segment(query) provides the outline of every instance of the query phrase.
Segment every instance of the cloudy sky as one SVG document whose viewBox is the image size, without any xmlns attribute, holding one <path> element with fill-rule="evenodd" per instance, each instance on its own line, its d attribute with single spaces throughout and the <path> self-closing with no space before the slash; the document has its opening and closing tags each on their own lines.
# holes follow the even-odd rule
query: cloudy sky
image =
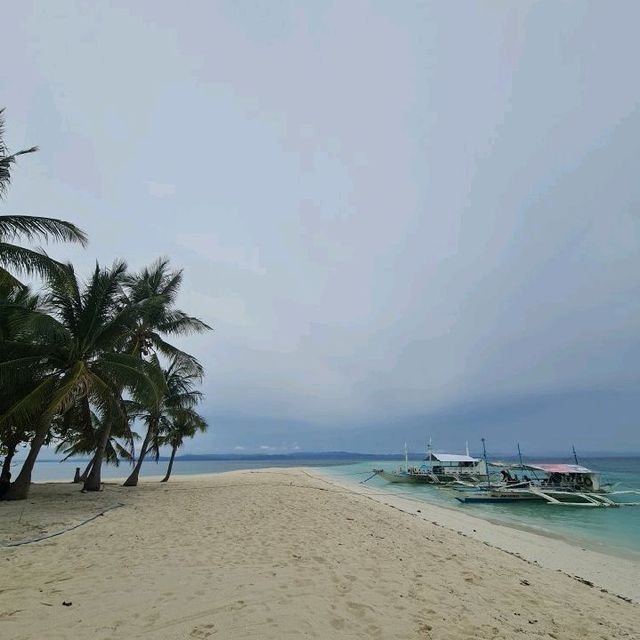
<svg viewBox="0 0 640 640">
<path fill-rule="evenodd" d="M 631 2 L 314 2 L 24 1 L 3 5 L 3 61 L 0 67 L 0 104 L 5 105 L 10 147 L 38 144 L 42 151 L 21 161 L 3 211 L 65 217 L 84 227 L 92 239 L 87 251 L 58 245 L 51 254 L 74 261 L 82 271 L 122 256 L 136 269 L 163 254 L 184 268 L 186 282 L 180 305 L 215 326 L 215 333 L 183 343 L 207 365 L 205 412 L 212 431 L 187 445 L 186 452 L 321 450 L 396 451 L 406 442 L 419 451 L 430 434 L 442 448 L 476 447 L 484 435 L 494 450 L 510 451 L 518 440 L 530 451 L 567 450 L 574 441 L 580 450 L 640 450 L 640 86 L 637 81 L 639 4 Z"/>
</svg>

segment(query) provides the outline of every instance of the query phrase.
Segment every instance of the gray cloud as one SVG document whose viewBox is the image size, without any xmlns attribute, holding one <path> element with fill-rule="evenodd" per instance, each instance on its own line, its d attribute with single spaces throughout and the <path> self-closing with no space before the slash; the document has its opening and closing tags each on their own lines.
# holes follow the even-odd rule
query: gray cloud
<svg viewBox="0 0 640 640">
<path fill-rule="evenodd" d="M 600 3 L 383 3 L 190 3 L 188 11 L 167 2 L 114 3 L 90 7 L 70 2 L 18 3 L 7 9 L 12 60 L 2 73 L 11 146 L 39 143 L 43 151 L 21 163 L 6 207 L 35 214 L 66 216 L 86 227 L 93 242 L 86 253 L 65 247 L 54 250 L 88 269 L 96 255 L 103 262 L 127 255 L 135 268 L 163 253 L 185 267 L 187 284 L 181 304 L 217 327 L 215 334 L 186 342 L 208 367 L 206 409 L 215 430 L 190 445 L 192 451 L 269 447 L 395 449 L 410 435 L 422 443 L 431 428 L 445 445 L 478 435 L 474 419 L 490 437 L 511 438 L 505 420 L 521 431 L 522 440 L 542 419 L 551 439 L 582 438 L 601 448 L 640 447 L 636 425 L 638 372 L 640 183 L 637 179 L 640 89 L 633 80 L 640 47 L 635 32 L 640 10 L 635 2 L 618 2 L 615 11 Z M 588 436 L 584 435 L 585 406 L 606 395 L 609 414 L 591 411 Z"/>
</svg>

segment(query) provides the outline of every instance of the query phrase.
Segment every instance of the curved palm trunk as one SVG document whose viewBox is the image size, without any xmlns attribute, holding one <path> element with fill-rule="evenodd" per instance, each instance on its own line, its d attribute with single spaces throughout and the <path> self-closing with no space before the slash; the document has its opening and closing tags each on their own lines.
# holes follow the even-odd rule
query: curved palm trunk
<svg viewBox="0 0 640 640">
<path fill-rule="evenodd" d="M 4 500 L 16 500 L 27 499 L 31 482 L 31 476 L 39 452 L 46 438 L 49 427 L 50 425 L 46 424 L 38 429 L 31 442 L 29 452 L 19 474 L 16 479 L 10 486 L 7 493 L 3 497 Z"/>
<path fill-rule="evenodd" d="M 171 474 L 175 456 L 177 449 L 177 445 L 173 445 L 172 451 L 166 474 L 164 478 L 160 481 L 163 482 L 167 482 L 169 479 Z"/>
<path fill-rule="evenodd" d="M 83 489 L 85 491 L 101 491 L 101 467 L 104 454 L 110 435 L 111 429 L 111 425 L 108 421 L 102 430 L 94 458 L 89 464 L 91 465 L 90 470 L 84 482 Z"/>
<path fill-rule="evenodd" d="M 0 481 L 10 481 L 10 469 L 12 460 L 15 454 L 16 449 L 19 441 L 9 441 L 7 444 L 7 453 L 3 462 L 2 469 L 0 472 Z"/>
<path fill-rule="evenodd" d="M 80 474 L 79 475 L 78 479 L 73 481 L 78 483 L 80 482 L 84 483 L 87 479 L 90 471 L 94 463 L 95 459 L 95 453 L 94 455 L 89 462 L 82 473 Z"/>
<path fill-rule="evenodd" d="M 146 455 L 153 431 L 154 431 L 152 425 L 149 425 L 140 453 L 138 460 L 132 472 L 123 485 L 128 487 L 133 486 L 137 486 L 140 472 L 142 464 Z"/>
</svg>

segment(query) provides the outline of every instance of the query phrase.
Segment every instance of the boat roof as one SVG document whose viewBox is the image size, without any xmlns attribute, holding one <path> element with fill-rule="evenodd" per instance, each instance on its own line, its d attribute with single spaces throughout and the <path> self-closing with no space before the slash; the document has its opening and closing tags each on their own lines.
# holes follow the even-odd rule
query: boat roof
<svg viewBox="0 0 640 640">
<path fill-rule="evenodd" d="M 580 465 L 572 464 L 560 464 L 556 463 L 550 464 L 543 463 L 539 464 L 527 464 L 521 465 L 521 468 L 535 470 L 540 470 L 547 473 L 576 474 L 590 474 L 594 473 L 593 471 Z"/>
<path fill-rule="evenodd" d="M 426 460 L 436 460 L 442 462 L 478 462 L 479 460 L 475 458 L 465 455 L 443 453 L 429 452 L 427 455 Z"/>
</svg>

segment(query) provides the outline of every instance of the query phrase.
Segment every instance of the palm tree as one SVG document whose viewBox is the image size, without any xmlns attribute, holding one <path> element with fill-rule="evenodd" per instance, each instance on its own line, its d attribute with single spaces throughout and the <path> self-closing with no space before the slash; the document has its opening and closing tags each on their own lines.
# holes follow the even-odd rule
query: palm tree
<svg viewBox="0 0 640 640">
<path fill-rule="evenodd" d="M 78 481 L 85 482 L 93 465 L 98 447 L 97 437 L 102 431 L 105 421 L 109 419 L 109 415 L 101 415 L 91 408 L 91 426 L 88 430 L 83 422 L 75 417 L 73 411 L 67 412 L 71 419 L 56 430 L 55 434 L 57 441 L 55 452 L 64 454 L 62 461 L 78 455 L 92 455 L 83 473 L 79 475 Z M 133 440 L 138 437 L 130 428 L 128 420 L 124 429 L 116 433 L 116 429 L 111 429 L 110 436 L 104 451 L 104 461 L 114 466 L 119 466 L 121 460 L 128 461 L 133 460 Z M 118 440 L 123 439 L 124 445 Z"/>
<path fill-rule="evenodd" d="M 34 294 L 26 287 L 6 287 L 0 287 L 0 358 L 5 359 L 10 358 L 15 343 L 23 338 L 30 316 L 40 308 L 40 301 L 38 296 Z M 18 446 L 23 442 L 28 442 L 33 436 L 32 424 L 14 420 L 0 425 L 0 452 L 4 457 L 0 478 L 6 486 L 11 476 L 10 471 L 12 461 Z M 21 379 L 12 385 L 7 384 L 0 386 L 0 416 L 11 406 L 15 397 L 26 395 L 38 382 L 38 371 L 32 371 L 28 377 Z"/>
<path fill-rule="evenodd" d="M 183 278 L 183 270 L 170 270 L 168 259 L 162 258 L 145 268 L 140 273 L 127 276 L 124 285 L 127 304 L 136 305 L 140 311 L 135 317 L 127 352 L 135 355 L 146 356 L 152 353 L 159 353 L 167 357 L 179 356 L 185 358 L 192 357 L 163 340 L 163 335 L 184 336 L 211 330 L 209 326 L 197 318 L 188 315 L 182 311 L 175 308 L 176 301 Z"/>
<path fill-rule="evenodd" d="M 35 426 L 35 434 L 30 443 L 29 453 L 16 480 L 5 497 L 19 499 L 27 497 L 33 465 L 56 416 L 65 416 L 72 408 L 83 429 L 91 427 L 91 406 L 108 417 L 109 424 L 125 423 L 128 419 L 121 402 L 121 390 L 144 387 L 153 395 L 152 383 L 146 372 L 147 364 L 138 358 L 120 352 L 129 337 L 135 306 L 122 306 L 121 293 L 126 271 L 125 262 L 117 262 L 109 269 L 96 267 L 88 283 L 82 288 L 71 265 L 67 265 L 51 274 L 48 280 L 46 302 L 52 313 L 33 313 L 30 325 L 31 340 L 14 344 L 10 358 L 0 358 L 0 386 L 17 382 L 37 371 L 40 377 L 31 392 L 16 399 L 0 418 L 0 428 L 13 421 L 32 422 Z M 97 446 L 94 463 L 84 489 L 99 490 L 102 458 L 108 441 L 103 432 Z"/>
<path fill-rule="evenodd" d="M 164 433 L 170 431 L 172 422 L 178 415 L 192 409 L 200 400 L 202 394 L 194 389 L 194 384 L 202 380 L 202 367 L 190 356 L 186 358 L 178 354 L 172 358 L 167 369 L 163 369 L 157 355 L 153 354 L 150 360 L 150 369 L 149 374 L 153 381 L 155 389 L 164 389 L 162 394 L 151 394 L 143 388 L 133 391 L 133 413 L 146 424 L 147 430 L 135 467 L 123 486 L 137 486 L 143 461 L 149 452 L 153 451 L 157 460 Z"/>
<path fill-rule="evenodd" d="M 40 250 L 29 249 L 13 243 L 17 240 L 32 242 L 52 240 L 56 241 L 77 242 L 84 246 L 88 242 L 84 232 L 71 223 L 53 218 L 22 215 L 0 215 L 0 284 L 20 284 L 8 270 L 11 270 L 21 275 L 47 275 L 61 265 Z M 13 153 L 9 152 L 4 141 L 4 109 L 0 109 L 0 200 L 4 197 L 9 185 L 11 176 L 10 170 L 18 156 L 38 151 L 36 147 Z"/>
<path fill-rule="evenodd" d="M 132 316 L 133 322 L 130 328 L 130 336 L 125 347 L 125 352 L 142 359 L 159 353 L 171 359 L 179 360 L 189 367 L 195 375 L 202 377 L 203 373 L 202 367 L 194 357 L 167 342 L 164 335 L 183 336 L 212 330 L 209 326 L 197 318 L 191 316 L 174 307 L 183 277 L 182 270 L 170 270 L 168 259 L 160 259 L 139 273 L 125 277 L 123 304 L 136 308 L 136 314 Z M 154 437 L 156 427 L 152 424 L 142 445 L 140 458 L 125 486 L 137 486 L 140 469 L 150 443 L 149 438 Z M 152 370 L 154 365 L 152 356 Z"/>
<path fill-rule="evenodd" d="M 194 409 L 189 408 L 175 412 L 171 418 L 168 430 L 161 440 L 161 444 L 171 446 L 172 449 L 166 473 L 161 482 L 167 482 L 171 474 L 175 456 L 177 449 L 183 445 L 185 438 L 193 438 L 199 432 L 205 432 L 208 426 L 206 421 Z"/>
</svg>

